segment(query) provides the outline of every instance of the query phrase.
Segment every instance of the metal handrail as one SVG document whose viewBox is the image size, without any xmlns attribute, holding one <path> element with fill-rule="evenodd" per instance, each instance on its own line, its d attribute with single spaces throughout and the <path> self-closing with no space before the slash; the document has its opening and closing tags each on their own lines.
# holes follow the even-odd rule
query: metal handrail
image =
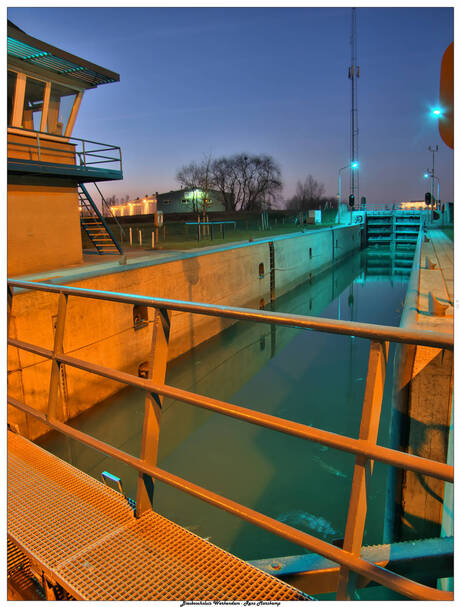
<svg viewBox="0 0 460 607">
<path fill-rule="evenodd" d="M 454 339 L 443 334 L 423 331 L 398 330 L 394 333 L 394 328 L 347 321 L 330 324 L 331 320 L 235 308 L 128 295 L 23 281 L 10 280 L 11 296 L 13 287 L 27 288 L 60 294 L 60 299 L 54 351 L 14 339 L 7 340 L 10 345 L 52 360 L 53 365 L 64 364 L 143 389 L 154 397 L 167 396 L 252 423 L 349 452 L 367 459 L 381 461 L 397 467 L 412 470 L 453 483 L 453 466 L 379 446 L 369 440 L 355 439 L 286 420 L 152 381 L 139 378 L 128 373 L 114 370 L 67 355 L 62 352 L 66 299 L 68 295 L 132 304 L 139 303 L 164 311 L 168 309 L 217 316 L 226 316 L 222 311 L 229 310 L 228 317 L 317 330 L 366 337 L 382 345 L 385 340 L 407 343 L 421 343 L 427 346 L 452 349 Z M 364 560 L 359 555 L 332 545 L 311 535 L 296 529 L 165 471 L 145 459 L 137 458 L 98 440 L 56 419 L 53 405 L 47 414 L 36 410 L 16 399 L 8 397 L 9 404 L 42 421 L 49 426 L 119 460 L 129 464 L 139 471 L 188 493 L 338 563 L 346 570 L 351 570 L 413 599 L 452 600 L 453 593 L 437 590 L 410 580 Z"/>
<path fill-rule="evenodd" d="M 346 452 L 371 458 L 377 461 L 453 483 L 453 467 L 443 463 L 377 445 L 371 445 L 361 439 L 356 439 L 263 413 L 165 384 L 161 384 L 137 377 L 129 373 L 111 369 L 64 354 L 54 354 L 53 351 L 9 337 L 8 344 L 12 346 L 67 365 L 85 371 L 152 393 L 168 397 L 250 423 L 314 442 Z"/>
<path fill-rule="evenodd" d="M 393 342 L 435 347 L 453 350 L 453 338 L 450 334 L 423 330 L 418 330 L 359 322 L 330 319 L 253 309 L 177 300 L 111 292 L 44 283 L 9 279 L 8 284 L 13 287 L 51 292 L 94 299 L 137 305 L 143 305 L 154 308 L 163 308 L 169 310 L 194 313 L 198 314 L 287 326 L 298 328 L 315 330 L 321 332 L 354 336 L 374 340 L 387 340 Z"/>
<path fill-rule="evenodd" d="M 58 152 L 61 154 L 67 154 L 74 158 L 78 157 L 79 161 L 79 166 L 83 167 L 106 163 L 118 163 L 120 172 L 122 170 L 121 163 L 121 150 L 119 146 L 113 146 L 109 144 L 74 137 L 70 137 L 25 129 L 15 128 L 13 134 L 19 134 L 23 133 L 36 139 L 36 144 L 19 142 L 10 142 L 10 145 L 36 149 L 40 162 L 43 151 Z M 53 142 L 67 144 L 75 146 L 75 149 L 70 151 L 55 146 L 47 145 L 43 145 L 43 137 L 48 142 Z M 115 156 L 111 157 L 100 154 L 105 151 L 115 151 Z M 88 143 L 101 148 L 87 150 Z M 92 160 L 95 158 L 101 158 L 105 160 Z M 77 146 L 81 146 L 81 150 L 77 149 Z M 87 157 L 93 161 L 88 162 Z"/>
<path fill-rule="evenodd" d="M 113 212 L 111 207 L 108 204 L 105 199 L 101 191 L 96 182 L 95 181 L 93 185 L 96 187 L 96 188 L 98 192 L 101 197 L 102 204 L 105 209 L 109 211 L 111 217 L 113 217 L 118 226 L 120 230 L 120 236 L 123 243 L 123 239 L 126 235 L 124 228 L 122 226 Z"/>
<path fill-rule="evenodd" d="M 87 202 L 90 205 L 92 216 L 97 217 L 112 240 L 113 243 L 118 250 L 121 255 L 123 252 L 118 242 L 115 238 L 110 227 L 106 221 L 103 215 L 97 206 L 92 200 L 84 184 L 80 182 L 79 186 L 79 190 L 81 190 Z M 79 199 L 84 201 L 79 192 Z M 86 203 L 86 208 L 88 208 Z"/>
</svg>

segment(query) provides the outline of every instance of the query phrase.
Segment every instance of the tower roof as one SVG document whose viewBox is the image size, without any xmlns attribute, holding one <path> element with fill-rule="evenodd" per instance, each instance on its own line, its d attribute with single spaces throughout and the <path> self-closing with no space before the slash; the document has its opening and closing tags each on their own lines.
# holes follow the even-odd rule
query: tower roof
<svg viewBox="0 0 460 607">
<path fill-rule="evenodd" d="M 32 65 L 56 74 L 70 76 L 78 81 L 86 88 L 92 88 L 102 84 L 119 81 L 119 74 L 83 59 L 28 35 L 10 21 L 8 21 L 8 56 L 17 58 L 21 62 L 28 65 Z"/>
</svg>

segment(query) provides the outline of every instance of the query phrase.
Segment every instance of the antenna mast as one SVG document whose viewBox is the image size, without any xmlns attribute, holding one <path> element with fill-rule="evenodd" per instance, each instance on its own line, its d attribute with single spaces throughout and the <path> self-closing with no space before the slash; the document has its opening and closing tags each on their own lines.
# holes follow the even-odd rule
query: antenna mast
<svg viewBox="0 0 460 607">
<path fill-rule="evenodd" d="M 356 65 L 357 61 L 357 39 L 356 16 L 356 8 L 352 8 L 351 33 L 351 65 L 348 70 L 348 77 L 351 81 L 351 145 L 350 154 L 351 152 L 350 165 L 358 160 L 358 133 L 359 135 L 358 122 L 357 95 L 357 80 L 360 74 L 360 68 Z M 359 208 L 359 165 L 357 169 L 350 170 L 350 194 L 354 194 L 355 198 L 356 208 Z"/>
</svg>

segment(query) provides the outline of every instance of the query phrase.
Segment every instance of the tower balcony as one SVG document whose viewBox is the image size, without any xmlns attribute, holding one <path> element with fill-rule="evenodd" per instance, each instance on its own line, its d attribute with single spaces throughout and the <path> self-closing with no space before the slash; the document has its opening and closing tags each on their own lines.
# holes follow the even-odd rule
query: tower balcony
<svg viewBox="0 0 460 607">
<path fill-rule="evenodd" d="M 44 176 L 61 178 L 78 183 L 101 181 L 119 180 L 123 178 L 121 150 L 118 146 L 67 136 L 53 135 L 39 131 L 17 128 L 8 128 L 7 143 L 8 169 L 8 175 L 17 175 Z"/>
</svg>

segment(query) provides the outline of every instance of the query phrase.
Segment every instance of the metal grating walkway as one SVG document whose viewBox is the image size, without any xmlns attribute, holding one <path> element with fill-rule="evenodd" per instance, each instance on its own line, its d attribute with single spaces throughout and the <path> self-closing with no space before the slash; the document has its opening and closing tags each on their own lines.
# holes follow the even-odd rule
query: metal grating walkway
<svg viewBox="0 0 460 607">
<path fill-rule="evenodd" d="M 8 432 L 8 536 L 34 565 L 78 600 L 268 600 L 272 601 L 307 600 L 311 597 L 261 571 L 154 512 L 148 512 L 137 520 L 123 496 L 15 433 Z"/>
</svg>

